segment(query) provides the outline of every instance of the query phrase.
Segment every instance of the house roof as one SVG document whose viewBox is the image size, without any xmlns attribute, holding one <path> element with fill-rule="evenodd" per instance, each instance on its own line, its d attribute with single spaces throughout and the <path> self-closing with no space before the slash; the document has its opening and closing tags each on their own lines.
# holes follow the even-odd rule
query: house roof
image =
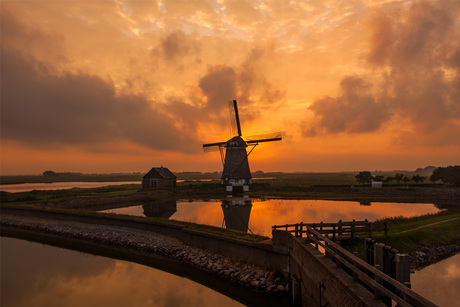
<svg viewBox="0 0 460 307">
<path fill-rule="evenodd" d="M 149 178 L 156 178 L 171 179 L 175 179 L 178 177 L 172 173 L 169 169 L 162 166 L 160 167 L 154 167 L 146 174 L 142 177 L 144 178 L 148 177 Z"/>
</svg>

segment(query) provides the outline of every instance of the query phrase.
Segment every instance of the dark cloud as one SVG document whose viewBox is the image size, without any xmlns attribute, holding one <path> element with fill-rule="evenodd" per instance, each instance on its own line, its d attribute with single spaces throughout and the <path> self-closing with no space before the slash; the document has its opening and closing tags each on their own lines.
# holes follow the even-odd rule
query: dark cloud
<svg viewBox="0 0 460 307">
<path fill-rule="evenodd" d="M 36 58 L 46 59 L 51 61 L 68 62 L 69 60 L 66 56 L 64 49 L 65 39 L 62 35 L 57 34 L 54 32 L 44 32 L 32 27 L 28 27 L 19 21 L 15 15 L 11 13 L 7 6 L 2 6 L 2 10 L 0 12 L 0 29 L 2 44 L 2 46 L 8 46 L 11 48 L 19 50 L 24 49 L 34 52 Z"/>
<path fill-rule="evenodd" d="M 211 111 L 221 110 L 226 107 L 225 102 L 236 98 L 236 88 L 237 76 L 234 69 L 225 65 L 216 66 L 210 67 L 206 75 L 200 79 L 199 86 L 206 99 L 206 108 Z"/>
<path fill-rule="evenodd" d="M 305 129 L 306 135 L 321 131 L 332 133 L 347 132 L 369 132 L 377 130 L 394 118 L 407 118 L 420 136 L 432 139 L 427 135 L 440 131 L 441 127 L 456 127 L 460 118 L 459 96 L 460 74 L 460 34 L 455 25 L 455 17 L 460 13 L 460 5 L 450 2 L 429 3 L 423 0 L 414 4 L 408 11 L 398 15 L 393 15 L 380 11 L 372 17 L 369 24 L 373 34 L 370 41 L 370 50 L 367 58 L 368 62 L 375 70 L 370 73 L 383 72 L 377 82 L 372 76 L 344 77 L 340 86 L 342 93 L 337 97 L 326 97 L 316 100 L 309 109 L 313 112 L 317 119 L 312 128 Z M 363 80 L 374 80 L 373 89 Z"/>
<path fill-rule="evenodd" d="M 394 68 L 399 67 L 409 68 L 413 65 L 418 66 L 423 62 L 423 66 L 432 67 L 438 66 L 444 59 L 448 46 L 452 44 L 449 40 L 455 35 L 454 20 L 452 13 L 448 8 L 441 3 L 437 5 L 425 1 L 421 1 L 416 3 L 406 12 L 402 16 L 396 15 L 391 15 L 381 12 L 377 13 L 370 21 L 370 25 L 373 32 L 370 44 L 370 51 L 368 57 L 369 63 L 376 65 L 390 65 Z"/>
<path fill-rule="evenodd" d="M 198 144 L 184 132 L 178 130 L 175 126 L 174 117 L 165 112 L 153 109 L 148 100 L 141 96 L 117 94 L 112 83 L 91 75 L 64 73 L 55 75 L 48 71 L 42 63 L 23 57 L 19 51 L 2 48 L 1 82 L 2 86 L 1 101 L 1 127 L 2 138 L 20 141 L 41 146 L 85 144 L 89 146 L 122 140 L 130 141 L 146 147 L 163 150 L 193 151 L 199 148 Z"/>
<path fill-rule="evenodd" d="M 187 35 L 181 30 L 177 30 L 170 33 L 162 39 L 159 46 L 151 52 L 155 56 L 161 56 L 165 61 L 169 65 L 173 65 L 179 68 L 184 69 L 184 62 L 189 62 L 197 64 L 201 63 L 200 55 L 201 49 L 201 45 L 193 36 Z M 190 63 L 186 64 L 190 66 Z"/>
<path fill-rule="evenodd" d="M 388 119 L 389 115 L 385 105 L 381 103 L 377 103 L 370 91 L 370 85 L 366 83 L 364 79 L 354 76 L 350 76 L 343 79 L 340 84 L 341 94 L 337 98 L 327 97 L 315 100 L 309 109 L 314 112 L 318 120 L 318 128 L 310 127 L 304 132 L 311 135 L 318 133 L 317 129 L 321 128 L 330 133 L 344 132 L 344 131 L 353 133 L 362 132 L 370 132 L 379 129 L 383 122 Z"/>
<path fill-rule="evenodd" d="M 238 87 L 241 99 L 249 104 L 265 108 L 273 106 L 274 108 L 284 98 L 286 93 L 277 86 L 267 80 L 265 73 L 266 67 L 269 66 L 273 56 L 269 50 L 273 50 L 275 46 L 269 45 L 257 46 L 252 48 L 245 60 L 240 66 L 238 78 Z"/>
<path fill-rule="evenodd" d="M 206 101 L 202 110 L 202 120 L 210 120 L 222 126 L 232 125 L 232 129 L 235 130 L 233 117 L 229 117 L 227 102 L 236 99 L 238 102 L 238 106 L 243 133 L 245 133 L 244 123 L 252 121 L 261 116 L 265 113 L 275 109 L 281 105 L 285 92 L 280 89 L 268 81 L 266 77 L 266 67 L 270 61 L 270 57 L 265 50 L 271 48 L 253 47 L 238 67 L 232 67 L 225 65 L 218 65 L 209 67 L 207 73 L 199 80 L 199 87 Z"/>
</svg>

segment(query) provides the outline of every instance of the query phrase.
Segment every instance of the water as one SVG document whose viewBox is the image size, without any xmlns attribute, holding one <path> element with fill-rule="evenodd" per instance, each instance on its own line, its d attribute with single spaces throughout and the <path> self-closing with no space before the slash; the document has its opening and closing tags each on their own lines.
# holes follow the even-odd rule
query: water
<svg viewBox="0 0 460 307">
<path fill-rule="evenodd" d="M 14 184 L 10 184 L 0 185 L 0 191 L 11 192 L 22 192 L 36 190 L 55 190 L 77 188 L 91 188 L 107 186 L 112 185 L 139 184 L 140 186 L 141 182 L 139 181 L 126 181 L 122 182 L 63 182 L 41 183 L 36 183 Z"/>
<path fill-rule="evenodd" d="M 195 282 L 149 267 L 125 261 L 117 260 L 50 246 L 16 239 L 1 237 L 1 294 L 0 303 L 1 307 L 44 306 L 64 306 L 68 307 L 95 306 L 206 306 L 222 306 L 227 307 L 244 306 L 230 298 Z"/>
<path fill-rule="evenodd" d="M 263 200 L 241 199 L 233 199 L 202 201 L 165 201 L 151 204 L 128 206 L 121 208 L 105 210 L 101 212 L 141 216 L 151 216 L 222 227 L 271 237 L 272 225 L 294 224 L 301 222 L 307 223 L 320 222 L 332 222 L 358 220 L 365 220 L 374 221 L 380 218 L 387 217 L 401 216 L 410 217 L 440 212 L 440 210 L 432 204 L 406 203 L 373 203 L 369 205 L 362 205 L 358 202 L 346 201 L 302 200 L 285 200 L 281 199 Z"/>
<path fill-rule="evenodd" d="M 242 306 L 241 304 L 217 292 L 192 281 L 146 266 L 124 261 L 74 251 L 12 238 L 0 237 L 1 269 L 0 280 L 1 288 L 0 303 L 1 307 L 44 306 L 66 306 L 70 307 L 91 306 L 221 306 Z M 447 259 L 417 271 L 411 277 L 412 289 L 441 307 L 460 306 L 460 253 Z"/>
<path fill-rule="evenodd" d="M 460 254 L 457 254 L 442 261 L 419 270 L 415 271 L 411 278 L 412 289 L 421 295 L 440 306 L 450 306 L 448 307 L 460 306 Z"/>
</svg>

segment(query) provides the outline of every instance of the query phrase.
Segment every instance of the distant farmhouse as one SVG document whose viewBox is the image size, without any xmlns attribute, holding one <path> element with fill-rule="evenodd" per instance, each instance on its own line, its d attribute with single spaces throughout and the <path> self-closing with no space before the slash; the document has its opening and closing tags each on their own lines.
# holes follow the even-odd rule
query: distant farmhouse
<svg viewBox="0 0 460 307">
<path fill-rule="evenodd" d="M 143 189 L 153 189 L 172 188 L 176 188 L 176 181 L 177 177 L 167 168 L 162 167 L 154 167 L 145 175 L 143 177 L 142 183 Z"/>
</svg>

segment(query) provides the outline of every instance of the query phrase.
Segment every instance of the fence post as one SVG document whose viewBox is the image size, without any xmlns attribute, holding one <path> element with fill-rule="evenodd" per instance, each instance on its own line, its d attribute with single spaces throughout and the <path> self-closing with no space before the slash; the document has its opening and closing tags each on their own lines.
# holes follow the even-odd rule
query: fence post
<svg viewBox="0 0 460 307">
<path fill-rule="evenodd" d="M 384 263 L 383 254 L 383 249 L 385 245 L 381 243 L 375 243 L 374 246 L 374 267 L 380 271 L 384 272 L 384 266 L 383 268 Z M 374 278 L 378 283 L 382 284 L 384 282 L 383 281 L 380 277 L 376 276 Z M 375 289 L 375 293 L 374 294 L 376 298 L 380 298 L 381 294 L 378 290 Z"/>
<path fill-rule="evenodd" d="M 395 279 L 397 280 L 406 286 L 410 288 L 411 288 L 410 275 L 410 256 L 403 254 L 398 253 L 395 255 L 396 273 Z"/>
<path fill-rule="evenodd" d="M 354 238 L 355 228 L 355 219 L 353 219 L 351 229 L 351 240 L 355 239 Z"/>
<path fill-rule="evenodd" d="M 374 249 L 373 244 L 374 246 L 375 241 L 369 238 L 368 237 L 365 241 L 365 261 L 369 264 L 373 266 L 374 264 Z"/>
<path fill-rule="evenodd" d="M 303 222 L 301 222 L 300 225 L 300 236 L 302 239 L 303 235 Z"/>
<path fill-rule="evenodd" d="M 336 239 L 336 225 L 333 225 L 333 240 L 335 243 Z"/>
<path fill-rule="evenodd" d="M 298 224 L 296 224 L 295 227 L 295 237 L 298 237 Z"/>
<path fill-rule="evenodd" d="M 339 220 L 338 225 L 338 234 L 340 237 L 343 233 L 342 228 L 342 220 Z"/>
</svg>

